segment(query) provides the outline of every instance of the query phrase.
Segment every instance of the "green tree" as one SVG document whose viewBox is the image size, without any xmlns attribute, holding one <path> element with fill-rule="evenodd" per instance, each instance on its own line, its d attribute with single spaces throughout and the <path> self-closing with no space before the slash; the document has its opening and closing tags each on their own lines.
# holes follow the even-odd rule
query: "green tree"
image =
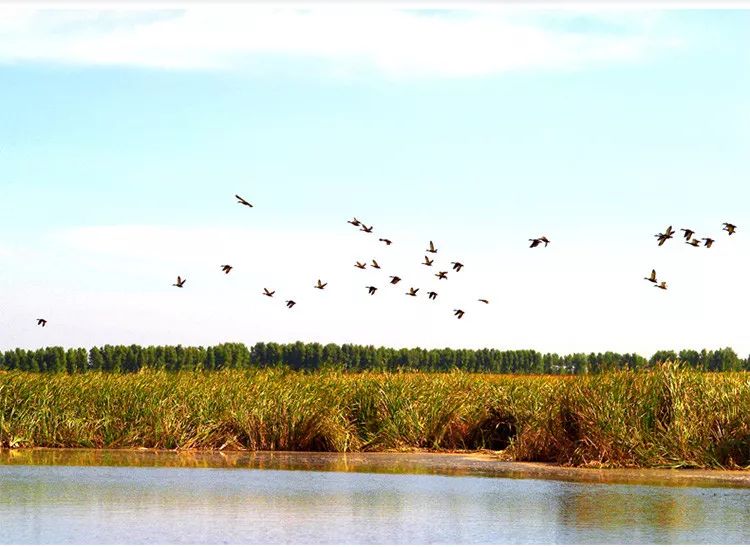
<svg viewBox="0 0 750 547">
<path fill-rule="evenodd" d="M 92 370 L 96 371 L 100 371 L 104 370 L 104 359 L 103 355 L 101 351 L 98 347 L 92 347 L 89 352 L 89 359 Z"/>
<path fill-rule="evenodd" d="M 674 351 L 670 350 L 661 350 L 654 353 L 649 361 L 652 366 L 658 363 L 662 363 L 668 361 L 678 361 L 678 356 Z"/>
</svg>

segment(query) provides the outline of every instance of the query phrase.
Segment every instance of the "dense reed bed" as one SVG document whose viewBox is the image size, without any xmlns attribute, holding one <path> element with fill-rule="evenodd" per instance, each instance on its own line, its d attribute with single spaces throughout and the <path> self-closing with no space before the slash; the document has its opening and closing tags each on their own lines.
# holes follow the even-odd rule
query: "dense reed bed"
<svg viewBox="0 0 750 547">
<path fill-rule="evenodd" d="M 308 373 L 273 370 L 169 373 L 146 371 L 136 374 L 89 373 L 74 375 L 50 375 L 21 372 L 0 373 L 0 447 L 32 447 L 150 448 L 345 451 L 404 449 L 501 449 L 505 458 L 520 461 L 543 461 L 571 465 L 647 467 L 715 467 L 736 468 L 750 466 L 750 373 L 701 373 L 668 363 L 644 372 L 627 371 L 576 377 L 448 373 Z"/>
</svg>

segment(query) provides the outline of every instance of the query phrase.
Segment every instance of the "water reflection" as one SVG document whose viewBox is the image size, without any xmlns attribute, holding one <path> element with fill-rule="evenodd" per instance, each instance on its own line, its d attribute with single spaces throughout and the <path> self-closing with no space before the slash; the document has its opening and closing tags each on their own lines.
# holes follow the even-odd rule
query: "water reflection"
<svg viewBox="0 0 750 547">
<path fill-rule="evenodd" d="M 232 468 L 125 467 L 0 465 L 0 542 L 19 543 L 604 543 L 744 543 L 750 542 L 750 489 L 671 488 L 639 485 L 590 484 L 558 481 L 409 474 L 325 472 Z"/>
<path fill-rule="evenodd" d="M 558 521 L 580 527 L 599 528 L 592 539 L 596 542 L 605 541 L 610 534 L 626 528 L 629 532 L 627 543 L 734 543 L 747 536 L 750 525 L 750 492 L 728 489 L 676 488 L 612 485 L 589 485 L 583 490 L 572 491 L 561 499 L 557 515 Z"/>
<path fill-rule="evenodd" d="M 407 474 L 437 474 L 455 476 L 479 476 L 513 478 L 538 478 L 595 483 L 645 484 L 667 486 L 701 486 L 750 487 L 750 472 L 724 471 L 629 469 L 580 469 L 500 461 L 486 454 L 404 453 L 315 453 L 293 452 L 246 452 L 238 451 L 218 452 L 147 450 L 24 449 L 20 450 L 0 450 L 0 464 L 33 465 L 173 467 L 192 468 L 232 468 L 280 470 L 349 472 Z"/>
</svg>

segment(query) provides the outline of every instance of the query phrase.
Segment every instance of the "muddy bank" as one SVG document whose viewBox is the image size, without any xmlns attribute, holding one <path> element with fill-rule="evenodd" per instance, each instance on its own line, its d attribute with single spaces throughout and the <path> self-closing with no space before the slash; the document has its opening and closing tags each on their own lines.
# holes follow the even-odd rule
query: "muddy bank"
<svg viewBox="0 0 750 547">
<path fill-rule="evenodd" d="M 209 451 L 180 451 L 137 449 L 20 449 L 16 450 L 0 450 L 0 465 L 123 466 L 180 467 L 205 467 L 289 470 L 349 472 L 432 474 L 456 476 L 477 476 L 601 483 L 643 484 L 665 486 L 750 487 L 750 471 L 646 469 L 602 469 L 562 467 L 553 464 L 503 461 L 498 453 L 486 452 L 438 453 L 432 452 L 377 452 L 355 453 Z"/>
</svg>

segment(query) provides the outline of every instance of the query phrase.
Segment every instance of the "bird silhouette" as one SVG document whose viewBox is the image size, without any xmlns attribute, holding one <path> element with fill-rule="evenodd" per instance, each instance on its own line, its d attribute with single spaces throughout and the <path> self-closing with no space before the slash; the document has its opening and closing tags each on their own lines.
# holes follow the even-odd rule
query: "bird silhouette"
<svg viewBox="0 0 750 547">
<path fill-rule="evenodd" d="M 47 320 L 42 318 L 36 318 L 38 326 L 41 325 L 42 327 L 46 326 Z"/>
<path fill-rule="evenodd" d="M 329 283 L 322 283 L 320 279 L 319 280 L 318 278 L 317 283 L 314 287 L 318 289 L 324 289 L 327 285 Z"/>
<path fill-rule="evenodd" d="M 528 240 L 532 242 L 529 248 L 533 248 L 536 247 L 542 242 L 541 239 L 536 238 L 534 239 L 530 239 Z"/>
<path fill-rule="evenodd" d="M 704 246 L 708 248 L 710 248 L 714 242 L 714 240 L 710 238 L 702 238 L 703 241 L 705 241 Z"/>
<path fill-rule="evenodd" d="M 451 262 L 452 266 L 453 264 L 453 269 L 456 271 L 460 271 L 461 269 L 464 265 L 459 262 Z"/>
<path fill-rule="evenodd" d="M 668 226 L 664 233 L 655 234 L 655 236 L 658 240 L 659 241 L 658 246 L 662 246 L 664 242 L 668 239 L 672 238 L 674 233 L 675 233 L 672 229 L 672 225 Z"/>
<path fill-rule="evenodd" d="M 384 238 L 379 238 L 379 241 L 383 242 L 388 246 L 392 244 L 392 242 L 390 239 Z"/>
<path fill-rule="evenodd" d="M 230 265 L 223 265 L 221 266 L 222 272 L 223 270 L 225 274 L 227 274 L 234 268 Z"/>
<path fill-rule="evenodd" d="M 442 271 L 435 274 L 434 275 L 440 279 L 447 279 L 447 271 Z"/>
<path fill-rule="evenodd" d="M 352 220 L 348 220 L 347 223 L 349 223 L 355 226 L 360 226 L 361 224 L 361 222 L 355 217 L 354 216 Z"/>
<path fill-rule="evenodd" d="M 286 300 L 286 305 L 290 310 L 296 303 L 296 302 L 292 300 Z"/>
<path fill-rule="evenodd" d="M 550 239 L 549 241 L 546 236 L 542 236 L 539 238 L 541 242 L 544 242 L 545 246 L 545 247 L 550 243 Z"/>
<path fill-rule="evenodd" d="M 437 253 L 438 249 L 434 247 L 433 241 L 429 241 L 429 249 L 426 250 L 426 252 Z"/>
<path fill-rule="evenodd" d="M 368 292 L 370 295 L 374 295 L 377 290 L 378 290 L 377 287 L 371 286 L 367 286 Z"/>
<path fill-rule="evenodd" d="M 465 312 L 463 310 L 459 309 L 454 309 L 454 315 L 460 319 L 462 318 Z"/>
<path fill-rule="evenodd" d="M 374 259 L 372 259 L 372 262 L 371 267 L 375 268 L 376 269 L 381 269 L 376 260 Z"/>
<path fill-rule="evenodd" d="M 658 233 L 660 234 L 655 234 L 655 237 L 657 237 L 659 246 L 662 246 L 666 240 L 670 238 L 672 236 L 668 236 L 662 233 Z"/>
<path fill-rule="evenodd" d="M 235 196 L 240 204 L 242 204 L 252 208 L 254 206 L 253 205 L 240 196 L 236 194 L 235 195 Z"/>
<path fill-rule="evenodd" d="M 407 293 L 404 294 L 411 296 L 416 296 L 416 294 L 419 290 L 419 288 L 414 289 L 416 288 L 411 287 Z"/>
<path fill-rule="evenodd" d="M 661 288 L 659 289 L 667 290 L 667 283 L 663 281 L 657 285 L 654 286 L 657 288 Z"/>
<path fill-rule="evenodd" d="M 176 286 L 177 287 L 182 288 L 186 280 L 187 279 L 183 279 L 179 276 L 177 276 L 177 283 L 172 284 L 172 286 Z"/>
<path fill-rule="evenodd" d="M 438 293 L 434 291 L 430 291 L 429 293 L 428 291 L 428 298 L 434 300 L 435 300 L 438 295 Z"/>
<path fill-rule="evenodd" d="M 432 266 L 434 259 L 429 259 L 426 255 L 425 257 L 425 261 L 421 264 L 428 266 Z"/>
<path fill-rule="evenodd" d="M 358 261 L 357 261 L 355 265 L 354 266 L 360 269 L 364 269 L 366 268 L 366 264 L 362 263 Z"/>
<path fill-rule="evenodd" d="M 686 240 L 686 241 L 690 241 L 690 240 L 695 232 L 693 230 L 689 229 L 683 229 L 679 229 L 684 232 L 684 236 Z"/>
<path fill-rule="evenodd" d="M 362 231 L 368 233 L 372 233 L 373 229 L 373 226 L 367 227 L 366 225 L 362 224 L 360 231 Z"/>
<path fill-rule="evenodd" d="M 270 291 L 266 288 L 264 286 L 264 292 L 263 294 L 269 297 L 273 297 L 276 291 Z"/>
<path fill-rule="evenodd" d="M 690 241 L 686 241 L 686 244 L 688 244 L 692 246 L 697 247 L 700 245 L 700 240 L 694 238 Z"/>
<path fill-rule="evenodd" d="M 737 226 L 730 223 L 724 222 L 723 225 L 724 227 L 721 229 L 727 231 L 730 236 L 734 233 L 735 233 Z"/>
<path fill-rule="evenodd" d="M 489 304 L 489 300 L 483 298 L 481 298 L 479 299 L 477 300 L 486 304 Z"/>
<path fill-rule="evenodd" d="M 652 271 L 650 277 L 644 277 L 644 279 L 649 281 L 653 283 L 657 283 L 657 281 L 655 269 L 652 269 Z"/>
<path fill-rule="evenodd" d="M 391 284 L 397 284 L 401 279 L 400 277 L 396 276 L 389 276 L 391 279 Z"/>
</svg>

